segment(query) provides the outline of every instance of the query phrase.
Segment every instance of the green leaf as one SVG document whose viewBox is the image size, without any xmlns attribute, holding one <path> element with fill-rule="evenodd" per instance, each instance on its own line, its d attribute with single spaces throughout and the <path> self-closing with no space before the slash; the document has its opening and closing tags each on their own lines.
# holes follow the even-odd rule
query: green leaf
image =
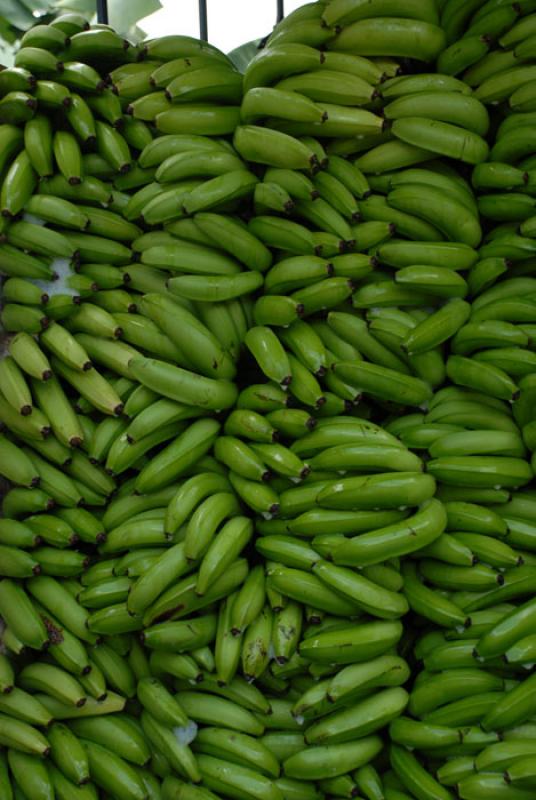
<svg viewBox="0 0 536 800">
<path fill-rule="evenodd" d="M 21 30 L 25 30 L 34 24 L 36 21 L 28 9 L 18 0 L 1 0 L 1 8 L 2 18 L 6 20 L 9 24 Z"/>
<path fill-rule="evenodd" d="M 56 9 L 60 9 L 62 13 L 72 11 L 83 15 L 90 19 L 95 15 L 95 6 L 96 8 L 95 0 L 56 0 L 53 4 Z"/>
<path fill-rule="evenodd" d="M 259 51 L 259 46 L 262 40 L 263 39 L 256 39 L 240 46 L 228 53 L 228 56 L 235 66 L 240 72 L 244 73 L 251 60 L 256 56 Z"/>
<path fill-rule="evenodd" d="M 0 17 L 0 42 L 3 48 L 8 45 L 12 45 L 19 39 L 19 35 L 13 26 L 9 22 L 9 21 L 2 17 Z"/>
<path fill-rule="evenodd" d="M 0 18 L 0 64 L 6 67 L 13 66 L 16 49 L 18 49 L 19 43 L 18 35 L 15 31 L 4 18 Z"/>
<path fill-rule="evenodd" d="M 110 25 L 120 34 L 125 37 L 140 38 L 140 32 L 136 33 L 136 28 L 144 18 L 158 10 L 161 6 L 160 0 L 108 0 L 108 6 Z M 143 23 L 139 26 L 143 29 Z"/>
<path fill-rule="evenodd" d="M 45 0 L 21 0 L 22 5 L 31 12 L 35 11 L 40 13 L 39 15 L 46 13 L 50 5 L 50 3 Z M 38 18 L 38 16 L 34 17 L 34 23 Z"/>
</svg>

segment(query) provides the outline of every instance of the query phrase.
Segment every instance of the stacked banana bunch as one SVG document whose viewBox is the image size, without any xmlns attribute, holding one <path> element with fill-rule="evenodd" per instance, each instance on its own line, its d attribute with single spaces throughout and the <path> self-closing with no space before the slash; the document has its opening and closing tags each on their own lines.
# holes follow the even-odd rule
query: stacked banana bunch
<svg viewBox="0 0 536 800">
<path fill-rule="evenodd" d="M 185 36 L 168 36 L 133 46 L 110 29 L 69 13 L 27 31 L 13 67 L 0 72 L 0 252 L 5 350 L 0 366 L 0 474 L 8 480 L 0 522 L 0 747 L 0 796 L 9 800 L 323 800 L 328 797 L 379 800 L 533 800 L 536 795 L 536 600 L 536 496 L 530 487 L 536 466 L 536 338 L 534 103 L 536 4 L 476 0 L 323 0 L 306 4 L 279 23 L 243 76 L 216 47 Z"/>
</svg>

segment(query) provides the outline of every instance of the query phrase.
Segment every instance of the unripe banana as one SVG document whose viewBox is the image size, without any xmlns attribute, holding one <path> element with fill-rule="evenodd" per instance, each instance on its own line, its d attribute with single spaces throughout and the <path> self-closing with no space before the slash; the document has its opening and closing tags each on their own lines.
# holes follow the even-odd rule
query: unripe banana
<svg viewBox="0 0 536 800">
<path fill-rule="evenodd" d="M 40 617 L 33 606 L 31 600 L 22 586 L 9 579 L 3 579 L 0 583 L 0 603 L 3 618 L 19 639 L 27 646 L 38 650 L 42 649 L 48 640 L 48 635 L 45 627 Z"/>
<path fill-rule="evenodd" d="M 12 217 L 18 214 L 24 207 L 35 189 L 37 175 L 34 170 L 30 157 L 25 149 L 17 155 L 10 165 L 3 181 L 0 193 L 0 205 L 3 216 Z"/>
<path fill-rule="evenodd" d="M 61 723 L 56 723 L 48 730 L 48 737 L 51 749 L 50 757 L 64 776 L 78 786 L 87 783 L 89 779 L 89 765 L 85 750 L 69 727 Z M 54 773 L 52 773 L 52 779 L 54 784 Z"/>
</svg>

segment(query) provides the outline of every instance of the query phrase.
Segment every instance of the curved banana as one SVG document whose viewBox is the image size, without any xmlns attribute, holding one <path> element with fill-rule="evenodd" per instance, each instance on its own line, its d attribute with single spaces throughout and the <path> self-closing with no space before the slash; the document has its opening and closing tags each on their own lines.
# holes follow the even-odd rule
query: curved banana
<svg viewBox="0 0 536 800">
<path fill-rule="evenodd" d="M 415 186 L 406 185 L 392 190 L 388 196 L 388 202 L 396 208 L 419 217 L 433 224 L 452 241 L 458 241 L 475 248 L 479 243 L 482 235 L 478 219 L 472 215 L 468 215 L 462 204 L 455 197 L 446 197 L 444 193 L 434 187 L 421 185 Z M 439 202 L 441 203 L 441 210 L 437 207 Z"/>
<path fill-rule="evenodd" d="M 228 381 L 208 378 L 155 359 L 143 358 L 133 358 L 129 365 L 134 376 L 145 386 L 171 399 L 191 405 L 197 405 L 209 409 L 219 409 L 228 407 L 233 405 L 238 393 L 235 385 Z"/>
</svg>

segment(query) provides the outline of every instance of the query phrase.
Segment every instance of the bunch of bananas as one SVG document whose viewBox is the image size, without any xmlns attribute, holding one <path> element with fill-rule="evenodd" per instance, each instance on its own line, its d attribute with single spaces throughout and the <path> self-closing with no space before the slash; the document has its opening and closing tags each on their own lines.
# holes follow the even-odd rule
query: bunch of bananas
<svg viewBox="0 0 536 800">
<path fill-rule="evenodd" d="M 296 10 L 281 21 L 242 75 L 227 56 L 206 42 L 175 34 L 134 46 L 109 28 L 68 12 L 25 33 L 13 67 L 0 71 L 0 270 L 5 351 L 0 362 L 0 475 L 7 480 L 0 521 L 0 797 L 5 800 L 453 800 L 535 800 L 536 783 L 536 535 L 536 291 L 536 2 L 529 0 L 317 0 Z"/>
</svg>

